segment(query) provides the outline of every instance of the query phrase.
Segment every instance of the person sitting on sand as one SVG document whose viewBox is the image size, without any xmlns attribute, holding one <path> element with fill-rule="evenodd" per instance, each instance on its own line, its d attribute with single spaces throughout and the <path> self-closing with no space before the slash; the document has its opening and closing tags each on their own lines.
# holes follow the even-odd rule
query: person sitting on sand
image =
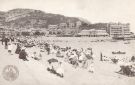
<svg viewBox="0 0 135 85">
<path fill-rule="evenodd" d="M 27 52 L 26 54 L 25 49 L 24 46 L 19 54 L 19 59 L 21 59 L 25 61 L 28 61 L 27 56 Z"/>
<path fill-rule="evenodd" d="M 81 64 L 86 58 L 85 54 L 82 50 L 82 52 L 80 52 L 79 61 Z"/>
<path fill-rule="evenodd" d="M 40 60 L 42 59 L 42 54 L 40 52 L 36 51 L 37 52 L 33 52 L 33 57 L 34 59 L 39 61 Z"/>
<path fill-rule="evenodd" d="M 135 62 L 135 56 L 132 56 L 131 59 L 132 62 Z"/>
<path fill-rule="evenodd" d="M 63 77 L 64 77 L 64 68 L 63 70 L 62 62 L 59 62 L 59 63 L 58 67 L 56 71 L 58 75 L 58 76 Z"/>
<path fill-rule="evenodd" d="M 94 73 L 94 64 L 93 60 L 88 60 L 88 69 L 87 67 L 88 71 L 89 72 Z"/>
<path fill-rule="evenodd" d="M 88 59 L 93 59 L 93 55 L 92 48 L 88 48 L 85 50 L 85 54 L 87 58 Z"/>
<path fill-rule="evenodd" d="M 119 65 L 121 69 L 117 72 L 123 74 L 124 74 L 128 76 L 132 76 L 134 73 L 132 69 L 132 65 L 133 67 L 132 62 L 127 62 L 129 63 L 124 62 L 120 62 L 119 60 L 118 66 Z"/>
</svg>

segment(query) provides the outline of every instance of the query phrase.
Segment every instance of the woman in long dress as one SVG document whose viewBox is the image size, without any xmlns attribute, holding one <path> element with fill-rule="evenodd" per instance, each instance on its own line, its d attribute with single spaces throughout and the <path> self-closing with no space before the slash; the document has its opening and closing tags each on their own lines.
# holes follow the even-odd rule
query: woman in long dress
<svg viewBox="0 0 135 85">
<path fill-rule="evenodd" d="M 14 44 L 10 43 L 8 45 L 8 51 L 12 56 L 13 52 L 13 45 Z"/>
<path fill-rule="evenodd" d="M 19 54 L 21 50 L 21 47 L 18 43 L 17 46 L 15 53 L 18 54 Z"/>
</svg>

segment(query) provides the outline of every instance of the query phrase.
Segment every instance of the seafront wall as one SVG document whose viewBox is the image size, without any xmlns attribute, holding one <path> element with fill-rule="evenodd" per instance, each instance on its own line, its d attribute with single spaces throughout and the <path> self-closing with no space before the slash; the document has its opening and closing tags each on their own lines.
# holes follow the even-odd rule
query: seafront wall
<svg viewBox="0 0 135 85">
<path fill-rule="evenodd" d="M 91 41 L 95 42 L 102 41 L 109 41 L 113 39 L 110 37 L 40 37 L 40 39 L 48 41 L 62 42 L 72 42 L 70 41 L 75 42 L 87 42 Z"/>
</svg>

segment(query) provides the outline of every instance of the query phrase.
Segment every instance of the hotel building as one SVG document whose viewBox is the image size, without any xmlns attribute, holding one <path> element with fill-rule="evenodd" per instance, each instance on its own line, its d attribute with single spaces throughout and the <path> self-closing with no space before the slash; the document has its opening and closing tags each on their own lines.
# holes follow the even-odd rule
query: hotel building
<svg viewBox="0 0 135 85">
<path fill-rule="evenodd" d="M 124 38 L 125 37 L 129 37 L 130 35 L 130 24 L 128 23 L 125 24 L 121 23 L 109 23 L 108 25 L 107 32 L 109 33 L 110 37 L 115 37 L 113 38 L 122 37 Z"/>
</svg>

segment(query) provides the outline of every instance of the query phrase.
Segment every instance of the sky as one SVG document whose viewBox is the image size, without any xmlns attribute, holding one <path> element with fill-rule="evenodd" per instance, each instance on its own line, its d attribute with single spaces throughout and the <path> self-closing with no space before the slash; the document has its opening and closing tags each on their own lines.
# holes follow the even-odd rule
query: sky
<svg viewBox="0 0 135 85">
<path fill-rule="evenodd" d="M 61 14 L 67 16 L 76 17 L 80 17 L 86 19 L 92 23 L 103 22 L 107 23 L 110 22 L 117 22 L 126 23 L 130 23 L 130 27 L 131 31 L 135 33 L 135 0 L 0 0 L 0 11 L 7 11 L 16 8 L 26 8 L 42 10 L 42 11 L 50 13 Z"/>
</svg>

